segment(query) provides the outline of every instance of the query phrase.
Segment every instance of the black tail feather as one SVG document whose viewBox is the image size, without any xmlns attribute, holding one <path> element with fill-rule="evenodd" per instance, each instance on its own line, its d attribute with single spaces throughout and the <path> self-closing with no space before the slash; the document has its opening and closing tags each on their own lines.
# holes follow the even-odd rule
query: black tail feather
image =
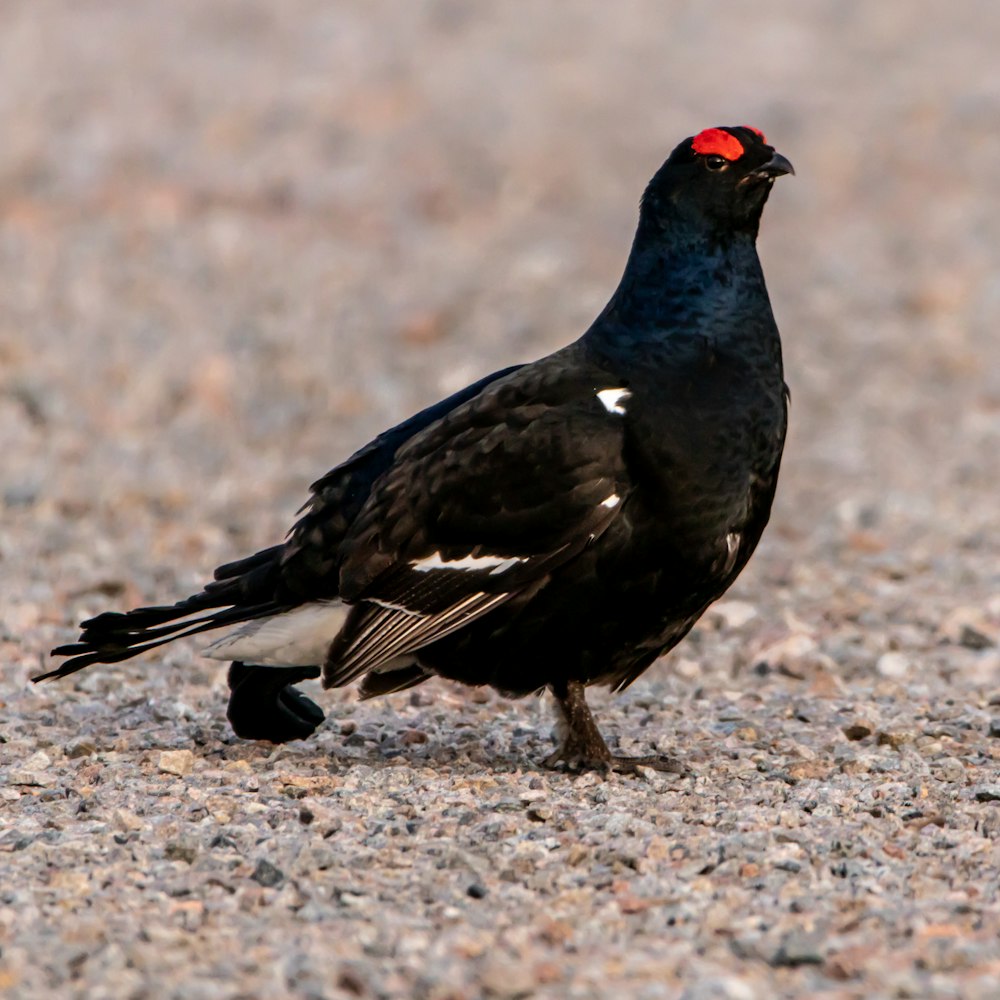
<svg viewBox="0 0 1000 1000">
<path fill-rule="evenodd" d="M 151 627 L 178 620 L 199 612 L 232 604 L 232 601 L 223 601 L 203 593 L 195 595 L 170 606 L 154 606 L 137 608 L 127 612 L 105 612 L 81 623 L 81 641 L 86 641 L 110 634 L 121 634 L 142 632 Z"/>
<path fill-rule="evenodd" d="M 69 675 L 97 662 L 110 663 L 119 662 L 183 637 L 280 612 L 287 609 L 272 602 L 249 607 L 226 608 L 198 619 L 189 619 L 159 628 L 133 628 L 127 624 L 118 628 L 96 630 L 92 627 L 85 630 L 78 642 L 59 646 L 52 650 L 52 655 L 73 657 L 54 669 L 33 677 L 35 682 Z M 178 615 L 185 618 L 189 613 L 182 608 L 186 602 L 180 602 Z M 131 613 L 122 613 L 118 617 L 127 623 Z M 141 613 L 149 609 L 136 609 Z"/>
<path fill-rule="evenodd" d="M 252 572 L 265 567 L 269 572 L 278 564 L 284 545 L 276 545 L 244 558 L 219 566 L 213 573 L 215 581 L 225 581 L 240 577 L 245 577 Z M 209 584 L 206 590 L 212 588 L 214 584 Z"/>
<path fill-rule="evenodd" d="M 67 676 L 95 663 L 113 663 L 122 661 L 169 642 L 175 637 L 171 637 L 147 644 L 129 647 L 106 645 L 96 649 L 91 645 L 82 643 L 63 645 L 52 650 L 52 655 L 68 655 L 73 652 L 79 653 L 52 670 L 30 678 L 35 682 Z"/>
<path fill-rule="evenodd" d="M 123 622 L 121 628 L 95 630 L 91 628 L 84 629 L 76 645 L 90 647 L 116 640 L 130 644 L 134 642 L 142 643 L 166 637 L 178 637 L 237 623 L 277 612 L 281 608 L 271 601 L 261 605 L 247 607 L 223 608 L 198 618 L 192 618 L 181 613 L 181 620 L 159 627 L 143 627 Z"/>
<path fill-rule="evenodd" d="M 143 653 L 178 638 L 277 613 L 289 607 L 275 600 L 274 583 L 280 546 L 276 546 L 239 561 L 220 567 L 216 572 L 216 579 L 201 592 L 169 606 L 148 606 L 125 612 L 105 612 L 83 622 L 78 641 L 53 648 L 52 655 L 72 657 L 54 669 L 33 677 L 33 682 L 67 676 L 95 663 L 115 663 Z"/>
</svg>

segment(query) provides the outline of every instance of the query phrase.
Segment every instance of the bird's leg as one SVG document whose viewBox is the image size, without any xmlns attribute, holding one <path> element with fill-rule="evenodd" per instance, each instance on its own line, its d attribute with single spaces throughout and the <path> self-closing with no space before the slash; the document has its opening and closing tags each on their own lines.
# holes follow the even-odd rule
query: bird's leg
<svg viewBox="0 0 1000 1000">
<path fill-rule="evenodd" d="M 307 738 L 326 718 L 318 705 L 291 686 L 295 682 L 319 677 L 321 669 L 317 666 L 286 668 L 251 665 L 236 661 L 232 663 L 228 675 L 230 694 L 227 716 L 236 735 L 242 738 L 280 743 Z"/>
<path fill-rule="evenodd" d="M 560 741 L 560 747 L 543 762 L 546 767 L 556 767 L 560 763 L 573 770 L 596 769 L 609 769 L 613 756 L 601 734 L 586 702 L 584 685 L 577 681 L 568 681 L 562 690 L 555 686 L 551 688 L 555 701 L 557 716 L 557 736 Z"/>
<path fill-rule="evenodd" d="M 561 742 L 559 748 L 543 762 L 546 767 L 553 768 L 562 765 L 571 770 L 600 770 L 634 774 L 639 766 L 676 773 L 686 773 L 686 767 L 673 759 L 656 755 L 641 757 L 623 757 L 612 754 L 600 732 L 586 701 L 584 685 L 578 681 L 568 681 L 564 687 L 551 686 L 558 714 L 557 731 Z"/>
</svg>

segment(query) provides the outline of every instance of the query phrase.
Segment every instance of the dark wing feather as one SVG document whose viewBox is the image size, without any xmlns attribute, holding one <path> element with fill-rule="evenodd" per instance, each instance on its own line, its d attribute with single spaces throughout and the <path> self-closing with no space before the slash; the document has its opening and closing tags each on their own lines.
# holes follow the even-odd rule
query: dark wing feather
<svg viewBox="0 0 1000 1000">
<path fill-rule="evenodd" d="M 506 600 L 511 595 L 473 593 L 437 614 L 427 615 L 378 606 L 361 605 L 353 609 L 354 621 L 349 617 L 328 656 L 329 669 L 324 671 L 324 687 L 343 686 L 380 664 L 414 651 L 463 627 L 473 620 Z"/>
<path fill-rule="evenodd" d="M 398 450 L 411 438 L 439 420 L 450 411 L 478 395 L 486 386 L 518 370 L 522 366 L 513 366 L 493 373 L 424 410 L 375 438 L 312 485 L 312 496 L 301 509 L 302 516 L 290 531 L 281 555 L 281 572 L 283 589 L 306 600 L 326 599 L 338 596 L 341 543 L 368 499 L 374 483 L 392 466 Z"/>
<path fill-rule="evenodd" d="M 424 682 L 434 675 L 416 663 L 395 669 L 375 671 L 368 671 L 359 689 L 359 696 L 362 701 L 383 695 L 408 689 Z"/>
<path fill-rule="evenodd" d="M 411 653 L 453 632 L 505 602 L 545 584 L 549 572 L 571 559 L 601 533 L 618 513 L 629 488 L 623 457 L 623 421 L 599 402 L 595 391 L 608 386 L 607 377 L 559 364 L 555 355 L 550 364 L 540 363 L 497 382 L 413 438 L 398 451 L 394 465 L 379 480 L 344 541 L 340 581 L 341 597 L 355 605 L 324 667 L 324 685 L 342 685 L 391 658 Z"/>
</svg>

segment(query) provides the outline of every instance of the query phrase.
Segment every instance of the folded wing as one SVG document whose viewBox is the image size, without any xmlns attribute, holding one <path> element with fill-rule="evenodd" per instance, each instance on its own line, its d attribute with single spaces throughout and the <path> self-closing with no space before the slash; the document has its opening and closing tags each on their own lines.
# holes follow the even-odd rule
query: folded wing
<svg viewBox="0 0 1000 1000">
<path fill-rule="evenodd" d="M 324 666 L 324 685 L 340 686 L 379 666 L 435 642 L 507 602 L 529 595 L 545 584 L 551 572 L 591 544 L 622 511 L 630 487 L 623 459 L 624 413 L 611 412 L 598 393 L 610 387 L 584 373 L 569 379 L 562 372 L 539 365 L 502 379 L 410 440 L 375 486 L 343 542 L 339 583 L 340 598 L 353 606 Z"/>
</svg>

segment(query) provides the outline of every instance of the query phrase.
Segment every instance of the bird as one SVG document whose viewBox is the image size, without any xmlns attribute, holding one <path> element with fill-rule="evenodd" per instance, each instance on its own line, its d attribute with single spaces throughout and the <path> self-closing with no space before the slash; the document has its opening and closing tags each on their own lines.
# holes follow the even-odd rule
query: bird
<svg viewBox="0 0 1000 1000">
<path fill-rule="evenodd" d="M 540 763 L 549 768 L 635 772 L 643 766 L 675 771 L 677 761 L 657 755 L 630 757 L 611 752 L 586 702 L 586 687 L 600 685 L 622 691 L 683 637 L 745 567 L 770 517 L 787 427 L 789 392 L 784 379 L 780 339 L 756 248 L 760 219 L 776 177 L 795 173 L 791 163 L 751 126 L 709 127 L 679 143 L 649 182 L 641 199 L 637 229 L 619 285 L 583 336 L 539 360 L 496 371 L 386 431 L 316 481 L 284 541 L 218 568 L 201 591 L 174 604 L 105 612 L 82 623 L 79 639 L 51 651 L 67 660 L 33 680 L 63 677 L 96 663 L 114 664 L 184 636 L 213 631 L 205 656 L 230 662 L 228 719 L 237 737 L 281 743 L 309 737 L 325 719 L 323 709 L 295 686 L 318 677 L 326 690 L 358 682 L 361 699 L 403 691 L 436 676 L 518 697 L 549 691 L 555 700 L 557 749 Z"/>
</svg>

